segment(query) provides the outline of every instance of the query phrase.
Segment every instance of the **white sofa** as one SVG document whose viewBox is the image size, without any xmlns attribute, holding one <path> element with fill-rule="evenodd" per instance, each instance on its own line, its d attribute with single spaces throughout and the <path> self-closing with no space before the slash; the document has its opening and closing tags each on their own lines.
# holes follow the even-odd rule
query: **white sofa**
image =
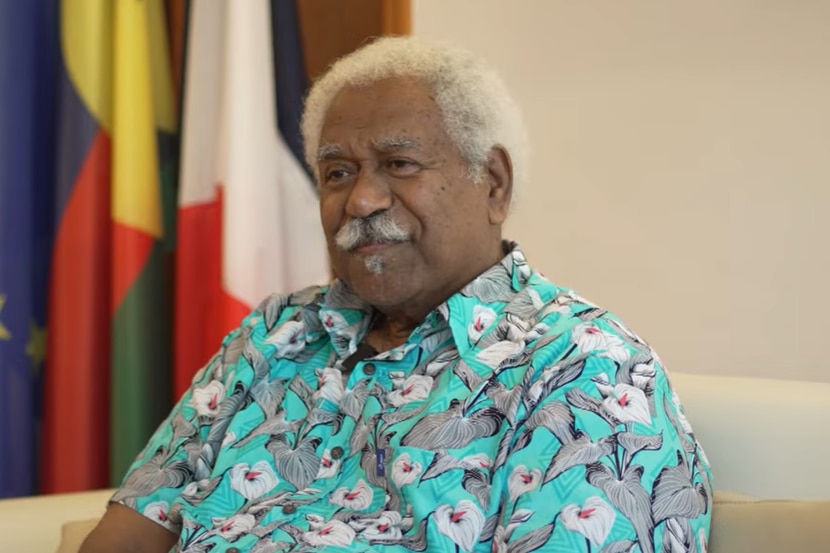
<svg viewBox="0 0 830 553">
<path fill-rule="evenodd" d="M 670 378 L 684 405 L 687 415 L 712 465 L 715 489 L 743 494 L 760 499 L 830 500 L 830 384 L 826 383 L 748 378 L 706 376 L 671 372 Z"/>
<path fill-rule="evenodd" d="M 764 499 L 830 501 L 830 384 L 808 382 L 708 376 L 672 373 L 671 378 L 713 467 L 716 489 Z M 0 501 L 0 552 L 55 553 L 58 549 L 63 525 L 68 522 L 91 519 L 102 515 L 111 490 L 7 500 Z M 730 553 L 759 550 L 753 545 L 733 546 L 731 527 L 741 527 L 741 531 L 757 534 L 756 539 L 773 547 L 779 530 L 769 527 L 768 520 L 780 523 L 801 536 L 817 530 L 814 516 L 820 512 L 826 526 L 830 528 L 830 503 L 808 503 L 804 504 L 773 502 L 772 509 L 734 510 L 739 503 L 725 501 L 717 531 L 720 542 L 713 553 Z M 781 505 L 793 505 L 795 525 L 782 522 Z M 794 551 L 830 550 L 830 542 L 825 542 L 822 549 L 812 548 L 806 541 L 789 548 Z M 74 525 L 74 531 L 83 531 L 83 525 Z M 67 553 L 74 547 L 67 547 L 60 552 Z"/>
</svg>

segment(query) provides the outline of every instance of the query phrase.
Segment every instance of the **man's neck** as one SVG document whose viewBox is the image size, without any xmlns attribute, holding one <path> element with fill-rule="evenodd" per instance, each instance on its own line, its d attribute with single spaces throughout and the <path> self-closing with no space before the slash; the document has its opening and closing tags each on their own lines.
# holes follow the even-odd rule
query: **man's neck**
<svg viewBox="0 0 830 553">
<path fill-rule="evenodd" d="M 406 318 L 400 318 L 390 317 L 376 311 L 376 316 L 371 328 L 363 340 L 380 352 L 387 351 L 404 343 L 421 321 L 416 321 Z"/>
<path fill-rule="evenodd" d="M 364 340 L 378 351 L 387 351 L 404 343 L 418 325 L 420 325 L 430 312 L 452 295 L 462 288 L 476 277 L 498 262 L 505 253 L 500 239 L 497 248 L 490 252 L 489 258 L 483 258 L 477 263 L 470 264 L 473 269 L 444 288 L 449 291 L 442 294 L 435 294 L 431 297 L 420 301 L 412 299 L 405 306 L 387 307 L 375 307 L 375 314 L 371 327 Z"/>
</svg>

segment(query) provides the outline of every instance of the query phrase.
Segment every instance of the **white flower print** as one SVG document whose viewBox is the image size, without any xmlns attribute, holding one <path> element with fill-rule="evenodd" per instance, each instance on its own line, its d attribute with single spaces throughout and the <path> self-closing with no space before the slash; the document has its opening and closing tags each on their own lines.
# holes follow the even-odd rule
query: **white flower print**
<svg viewBox="0 0 830 553">
<path fill-rule="evenodd" d="M 314 400 L 325 399 L 339 405 L 344 393 L 344 388 L 342 374 L 339 370 L 328 367 L 325 368 L 316 370 L 319 386 L 318 390 L 314 392 L 313 396 Z"/>
<path fill-rule="evenodd" d="M 596 495 L 587 499 L 582 506 L 575 504 L 569 504 L 562 508 L 560 515 L 560 519 L 566 528 L 579 533 L 596 545 L 602 544 L 607 537 L 613 525 L 616 516 L 613 509 L 601 498 Z"/>
<path fill-rule="evenodd" d="M 467 329 L 469 341 L 472 343 L 476 343 L 481 337 L 483 333 L 492 323 L 496 318 L 496 312 L 491 308 L 481 305 L 475 305 L 472 314 L 472 319 Z"/>
<path fill-rule="evenodd" d="M 339 488 L 329 495 L 330 502 L 341 507 L 357 510 L 365 510 L 370 506 L 373 498 L 373 491 L 363 479 L 359 479 L 352 490 L 346 487 Z"/>
<path fill-rule="evenodd" d="M 185 498 L 194 499 L 200 494 L 205 491 L 209 487 L 211 483 L 209 479 L 205 478 L 196 481 L 192 481 L 182 490 L 181 495 Z"/>
<path fill-rule="evenodd" d="M 239 493 L 248 500 L 252 500 L 260 497 L 272 489 L 278 484 L 279 480 L 270 465 L 265 461 L 259 461 L 251 467 L 246 463 L 237 463 L 229 470 L 231 488 Z"/>
<path fill-rule="evenodd" d="M 651 423 L 651 417 L 649 410 L 648 401 L 643 391 L 636 387 L 625 384 L 617 384 L 605 398 L 602 403 L 609 413 L 622 423 L 627 423 L 638 422 L 647 425 Z M 600 389 L 601 393 L 604 391 Z"/>
<path fill-rule="evenodd" d="M 325 327 L 336 332 L 347 327 L 348 323 L 343 315 L 336 311 L 326 309 L 322 309 L 319 315 L 321 321 Z"/>
<path fill-rule="evenodd" d="M 574 342 L 582 353 L 588 353 L 596 351 L 601 351 L 600 356 L 610 358 L 620 364 L 629 358 L 630 354 L 623 341 L 615 335 L 604 331 L 591 324 L 585 323 L 575 326 L 572 332 L 571 340 Z"/>
<path fill-rule="evenodd" d="M 277 353 L 280 357 L 289 356 L 303 350 L 306 344 L 305 339 L 305 328 L 302 322 L 289 320 L 275 327 L 274 331 L 265 338 L 265 342 L 272 344 L 276 347 Z"/>
<path fill-rule="evenodd" d="M 602 350 L 604 349 L 606 334 L 600 329 L 587 323 L 583 323 L 575 326 L 572 331 L 571 338 L 572 342 L 576 344 L 581 352 L 591 352 L 598 349 Z"/>
<path fill-rule="evenodd" d="M 237 514 L 231 517 L 225 518 L 213 518 L 212 521 L 217 534 L 228 541 L 234 541 L 242 535 L 250 532 L 256 525 L 256 520 L 254 516 L 245 512 L 244 514 Z"/>
<path fill-rule="evenodd" d="M 472 455 L 471 455 L 464 458 L 463 461 L 468 464 L 477 468 L 484 469 L 489 468 L 492 464 L 492 459 L 484 453 L 477 453 Z"/>
<path fill-rule="evenodd" d="M 484 525 L 484 517 L 474 503 L 468 500 L 460 500 L 454 509 L 451 505 L 444 504 L 437 507 L 433 514 L 438 530 L 452 540 L 463 551 L 471 551 L 478 540 Z"/>
<path fill-rule="evenodd" d="M 401 514 L 396 511 L 383 511 L 379 516 L 375 517 L 359 518 L 351 520 L 349 524 L 355 531 L 363 537 L 370 540 L 375 539 L 400 539 L 403 533 L 407 528 L 402 528 L 403 524 Z"/>
<path fill-rule="evenodd" d="M 513 470 L 508 478 L 508 487 L 510 502 L 514 501 L 523 494 L 532 491 L 541 484 L 542 474 L 541 470 L 537 468 L 530 470 L 524 465 L 518 465 Z"/>
<path fill-rule="evenodd" d="M 419 462 L 412 463 L 408 453 L 401 453 L 395 460 L 392 466 L 392 478 L 394 483 L 400 488 L 415 481 L 423 471 L 423 467 Z"/>
<path fill-rule="evenodd" d="M 165 524 L 168 519 L 169 504 L 165 501 L 155 501 L 146 505 L 143 511 L 143 515 L 155 521 Z"/>
<path fill-rule="evenodd" d="M 433 383 L 433 378 L 429 376 L 417 375 L 412 375 L 402 383 L 400 387 L 393 390 L 387 394 L 387 399 L 393 406 L 398 407 L 414 401 L 419 401 L 427 398 L 432 389 Z"/>
<path fill-rule="evenodd" d="M 398 389 L 403 388 L 404 384 L 406 380 L 406 373 L 402 371 L 389 371 L 389 376 L 393 389 Z"/>
<path fill-rule="evenodd" d="M 204 417 L 214 417 L 218 414 L 221 403 L 223 401 L 225 392 L 225 386 L 219 380 L 213 380 L 204 386 L 194 388 L 191 398 L 191 404 L 195 409 L 198 415 Z"/>
<path fill-rule="evenodd" d="M 339 474 L 341 460 L 332 458 L 331 453 L 329 449 L 325 449 L 322 456 L 319 470 L 316 479 L 331 478 Z"/>
<path fill-rule="evenodd" d="M 356 534 L 354 530 L 345 523 L 338 520 L 331 520 L 324 523 L 318 516 L 308 516 L 310 531 L 304 532 L 302 536 L 303 541 L 308 544 L 317 547 L 330 546 L 339 546 L 344 547 L 350 545 L 354 539 Z"/>
</svg>

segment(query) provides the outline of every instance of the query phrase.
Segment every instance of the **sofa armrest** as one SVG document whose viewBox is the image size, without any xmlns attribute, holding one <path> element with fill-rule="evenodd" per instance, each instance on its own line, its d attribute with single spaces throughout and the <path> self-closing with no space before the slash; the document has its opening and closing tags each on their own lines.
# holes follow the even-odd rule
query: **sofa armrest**
<svg viewBox="0 0 830 553">
<path fill-rule="evenodd" d="M 61 528 L 67 522 L 99 517 L 105 512 L 108 501 L 115 490 L 108 489 L 87 492 L 45 495 L 0 500 L 0 552 L 24 551 L 34 553 L 56 553 L 61 539 Z"/>
</svg>

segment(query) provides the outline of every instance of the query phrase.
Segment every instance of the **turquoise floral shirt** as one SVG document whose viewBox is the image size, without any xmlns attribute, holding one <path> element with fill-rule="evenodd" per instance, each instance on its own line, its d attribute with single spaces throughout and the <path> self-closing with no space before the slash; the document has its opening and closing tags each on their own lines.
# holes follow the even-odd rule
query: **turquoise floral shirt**
<svg viewBox="0 0 830 553">
<path fill-rule="evenodd" d="M 359 360 L 346 376 L 343 363 L 359 349 L 373 312 L 341 282 L 267 299 L 227 336 L 218 354 L 195 377 L 192 385 L 134 463 L 113 499 L 134 509 L 180 535 L 175 552 L 395 551 L 602 552 L 706 551 L 712 492 L 708 465 L 656 353 L 616 317 L 534 272 L 515 243 L 506 257 L 430 313 L 402 346 Z"/>
</svg>

